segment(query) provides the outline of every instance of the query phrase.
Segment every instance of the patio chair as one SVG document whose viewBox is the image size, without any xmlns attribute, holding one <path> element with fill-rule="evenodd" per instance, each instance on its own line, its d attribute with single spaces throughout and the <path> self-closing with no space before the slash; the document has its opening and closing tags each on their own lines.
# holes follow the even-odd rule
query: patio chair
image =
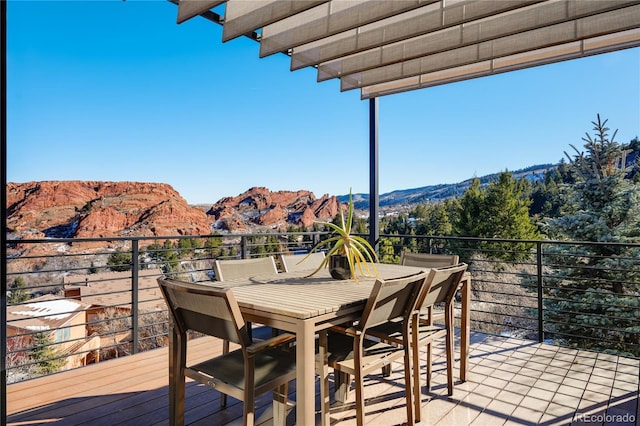
<svg viewBox="0 0 640 426">
<path fill-rule="evenodd" d="M 296 374 L 295 354 L 291 351 L 281 349 L 281 346 L 294 340 L 296 336 L 289 334 L 282 334 L 269 340 L 256 343 L 252 343 L 239 307 L 230 289 L 219 289 L 209 286 L 159 278 L 158 282 L 172 317 L 172 337 L 169 351 L 177 357 L 177 365 L 169 365 L 170 383 L 170 397 L 171 425 L 180 425 L 184 424 L 185 388 L 185 376 L 219 391 L 224 395 L 230 395 L 244 403 L 244 425 L 253 425 L 255 415 L 255 397 L 269 391 L 274 391 L 273 402 L 274 423 L 285 425 L 288 382 L 294 379 Z M 236 343 L 239 348 L 193 365 L 187 363 L 187 331 L 198 332 Z"/>
<path fill-rule="evenodd" d="M 429 268 L 438 268 L 456 265 L 459 263 L 459 256 L 457 255 L 421 253 L 415 253 L 406 251 L 402 251 L 401 254 L 400 264 L 402 265 Z M 444 311 L 440 310 L 435 310 L 430 307 L 427 311 L 425 316 L 421 317 L 421 321 L 431 323 L 435 321 L 442 322 L 444 321 Z"/>
<path fill-rule="evenodd" d="M 278 274 L 278 270 L 273 256 L 267 256 L 269 257 L 244 259 L 214 260 L 213 268 L 215 275 L 217 281 L 222 281 L 259 276 L 273 276 Z M 253 337 L 253 328 L 248 329 L 250 336 Z"/>
<path fill-rule="evenodd" d="M 261 275 L 266 276 L 276 275 L 278 272 L 273 256 L 268 257 L 243 259 L 215 260 L 213 265 L 216 281 L 224 281 Z"/>
<path fill-rule="evenodd" d="M 325 253 L 321 251 L 311 253 L 308 255 L 298 255 L 292 254 L 288 255 L 282 254 L 279 255 L 280 264 L 282 265 L 284 272 L 300 272 L 307 271 L 307 272 L 315 270 L 325 258 Z"/>
<path fill-rule="evenodd" d="M 391 323 L 398 325 L 404 337 L 404 342 L 409 342 L 410 319 L 414 311 L 416 302 L 427 276 L 426 272 L 387 281 L 377 280 L 370 294 L 360 321 L 348 328 L 332 327 L 328 334 L 328 366 L 334 369 L 334 375 L 337 401 L 343 399 L 350 384 L 350 375 L 354 376 L 355 382 L 357 425 L 364 426 L 365 410 L 364 387 L 364 376 L 398 359 L 403 359 L 404 363 L 406 404 L 408 424 L 413 424 L 413 417 L 410 354 L 408 345 L 402 345 L 366 338 L 368 330 L 373 327 Z M 328 387 L 328 380 L 322 380 L 321 386 Z"/>
<path fill-rule="evenodd" d="M 455 293 L 467 266 L 464 262 L 457 265 L 433 269 L 429 273 L 422 290 L 418 298 L 410 321 L 411 337 L 412 363 L 414 374 L 413 381 L 414 391 L 415 421 L 419 422 L 421 418 L 420 358 L 419 354 L 421 346 L 427 346 L 426 375 L 426 381 L 427 389 L 430 390 L 432 366 L 432 356 L 431 345 L 434 340 L 445 336 L 447 368 L 447 379 L 448 395 L 453 395 L 453 355 L 454 333 L 453 302 Z M 407 334 L 405 330 L 406 325 L 395 322 L 389 322 L 368 330 L 367 334 L 381 339 L 386 342 L 407 346 Z M 421 321 L 420 316 L 420 311 L 429 308 L 438 303 L 445 303 L 445 323 L 444 327 Z"/>
<path fill-rule="evenodd" d="M 270 276 L 277 275 L 278 271 L 273 256 L 259 258 L 215 260 L 213 265 L 216 281 L 222 281 L 259 276 Z M 251 322 L 247 322 L 247 331 L 252 341 L 254 338 L 254 332 L 258 331 L 261 337 L 268 335 L 274 336 L 278 334 L 278 331 L 266 326 L 260 326 L 259 330 L 255 330 Z M 225 340 L 223 344 L 223 353 L 229 352 L 229 342 Z M 221 406 L 226 406 L 226 394 L 220 398 Z"/>
<path fill-rule="evenodd" d="M 459 256 L 456 255 L 421 253 L 415 253 L 406 251 L 402 251 L 401 254 L 400 264 L 403 265 L 430 268 L 437 268 L 459 264 Z"/>
</svg>

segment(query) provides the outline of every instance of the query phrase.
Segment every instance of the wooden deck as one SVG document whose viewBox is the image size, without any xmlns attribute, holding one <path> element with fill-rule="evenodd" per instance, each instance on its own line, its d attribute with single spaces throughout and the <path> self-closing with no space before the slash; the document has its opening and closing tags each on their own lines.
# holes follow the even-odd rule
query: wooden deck
<svg viewBox="0 0 640 426">
<path fill-rule="evenodd" d="M 431 392 L 423 391 L 423 425 L 575 425 L 582 424 L 615 425 L 639 425 L 640 410 L 638 402 L 640 377 L 640 360 L 584 351 L 579 351 L 526 341 L 473 334 L 472 338 L 469 380 L 465 383 L 456 383 L 453 397 L 447 397 L 443 347 L 438 347 L 434 364 L 434 384 Z M 52 423 L 68 425 L 168 425 L 168 353 L 166 347 L 36 379 L 9 385 L 7 395 L 8 425 L 30 425 Z M 364 381 L 367 400 L 366 420 L 369 425 L 401 425 L 406 419 L 402 378 L 402 366 L 397 364 L 390 378 Z M 215 425 L 242 424 L 242 404 L 230 398 L 226 409 L 220 410 L 217 392 L 190 381 L 187 386 L 186 423 L 193 425 Z M 201 359 L 211 353 L 221 351 L 220 341 L 207 338 L 191 341 L 190 354 L 193 360 Z M 331 425 L 355 425 L 355 413 L 352 403 L 341 405 L 331 404 Z M 265 395 L 257 400 L 258 424 L 271 424 L 271 396 Z M 295 384 L 290 388 L 291 399 L 295 401 Z M 294 408 L 288 420 L 295 421 Z"/>
</svg>

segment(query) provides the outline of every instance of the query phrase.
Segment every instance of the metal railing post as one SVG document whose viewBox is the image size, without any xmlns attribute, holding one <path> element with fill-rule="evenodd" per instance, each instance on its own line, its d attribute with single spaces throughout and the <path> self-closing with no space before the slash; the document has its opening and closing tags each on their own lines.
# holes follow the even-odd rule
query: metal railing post
<svg viewBox="0 0 640 426">
<path fill-rule="evenodd" d="M 536 246 L 536 254 L 537 276 L 537 295 L 538 323 L 538 340 L 540 343 L 543 342 L 544 338 L 543 298 L 542 259 L 542 243 L 537 241 Z"/>
<path fill-rule="evenodd" d="M 139 267 L 139 240 L 133 238 L 132 243 L 132 294 L 131 298 L 132 308 L 132 319 L 131 317 L 132 325 L 132 334 L 133 338 L 132 345 L 132 353 L 137 353 L 139 345 L 139 324 L 138 326 L 139 318 L 139 273 L 138 275 Z"/>
<path fill-rule="evenodd" d="M 7 298 L 8 282 L 6 274 L 7 266 L 7 254 L 6 250 L 7 236 L 6 230 L 2 235 L 1 249 L 3 278 L 0 284 L 0 335 L 1 337 L 0 346 L 0 423 L 5 423 L 7 414 L 7 401 L 6 397 L 7 383 L 7 367 L 6 360 L 7 350 L 6 346 L 7 330 L 7 310 L 8 302 Z M 3 124 L 0 130 L 0 154 L 2 165 L 2 171 L 0 173 L 4 194 L 2 201 L 3 206 L 2 217 L 5 224 L 8 215 L 5 205 L 7 194 L 6 188 L 7 180 L 7 127 Z M 0 7 L 0 46 L 5 53 L 7 45 L 7 2 L 1 2 Z M 7 61 L 3 60 L 1 65 L 2 69 L 0 80 L 0 92 L 6 93 L 7 85 Z M 0 100 L 0 114 L 2 117 L 2 122 L 6 124 L 7 112 L 6 114 L 7 96 L 2 96 Z"/>
<path fill-rule="evenodd" d="M 249 258 L 248 251 L 248 247 L 247 240 L 246 236 L 242 236 L 241 239 L 241 257 L 242 259 L 246 259 Z"/>
</svg>

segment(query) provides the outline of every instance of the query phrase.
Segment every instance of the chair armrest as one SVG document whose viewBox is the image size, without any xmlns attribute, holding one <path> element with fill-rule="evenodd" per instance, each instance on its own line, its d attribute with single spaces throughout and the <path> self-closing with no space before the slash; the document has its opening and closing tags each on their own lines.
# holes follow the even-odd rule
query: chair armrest
<svg viewBox="0 0 640 426">
<path fill-rule="evenodd" d="M 296 335 L 288 333 L 283 333 L 278 335 L 262 341 L 256 342 L 246 347 L 247 353 L 251 355 L 265 350 L 271 348 L 279 346 L 295 341 Z"/>
<path fill-rule="evenodd" d="M 333 326 L 328 330 L 335 332 L 351 336 L 357 336 L 361 334 L 361 332 L 355 328 L 353 327 Z"/>
</svg>

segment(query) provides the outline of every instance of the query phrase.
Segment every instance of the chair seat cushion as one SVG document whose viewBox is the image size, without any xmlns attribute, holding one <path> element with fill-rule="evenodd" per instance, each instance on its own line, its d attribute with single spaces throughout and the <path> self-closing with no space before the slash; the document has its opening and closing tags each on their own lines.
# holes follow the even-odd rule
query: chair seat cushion
<svg viewBox="0 0 640 426">
<path fill-rule="evenodd" d="M 328 364 L 332 367 L 352 374 L 355 370 L 354 361 L 354 338 L 344 334 L 330 331 L 328 334 Z M 363 371 L 368 371 L 370 367 L 378 368 L 382 364 L 389 363 L 403 355 L 403 348 L 400 346 L 387 344 L 376 340 L 364 339 L 363 344 L 364 351 L 363 355 L 362 366 Z"/>
<path fill-rule="evenodd" d="M 379 338 L 386 341 L 401 344 L 403 339 L 402 332 L 402 321 L 389 321 L 389 322 L 373 327 L 367 330 L 368 335 Z M 419 340 L 429 339 L 433 339 L 445 334 L 446 334 L 446 330 L 443 326 L 437 325 L 431 325 L 421 322 L 419 324 Z"/>
<path fill-rule="evenodd" d="M 277 380 L 289 381 L 294 379 L 296 374 L 296 363 L 294 351 L 287 351 L 276 348 L 271 348 L 256 354 L 255 361 L 255 387 L 259 388 L 267 383 Z M 244 389 L 244 364 L 242 351 L 238 349 L 231 352 L 189 367 L 188 368 L 195 371 L 200 372 L 234 386 L 240 389 Z"/>
</svg>

